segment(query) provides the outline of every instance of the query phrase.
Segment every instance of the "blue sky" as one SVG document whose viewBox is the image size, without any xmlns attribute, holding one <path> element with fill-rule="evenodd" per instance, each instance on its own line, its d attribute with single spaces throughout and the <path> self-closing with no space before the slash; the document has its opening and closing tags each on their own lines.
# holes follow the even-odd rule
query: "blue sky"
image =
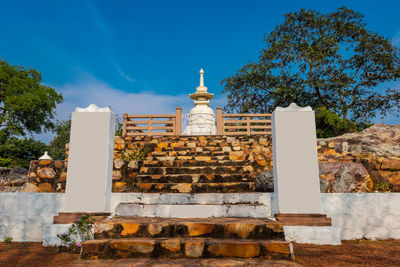
<svg viewBox="0 0 400 267">
<path fill-rule="evenodd" d="M 1 3 L 0 30 L 0 56 L 14 65 L 30 66 L 42 71 L 44 84 L 51 86 L 64 95 L 66 101 L 57 108 L 58 119 L 66 119 L 77 106 L 85 107 L 92 103 L 102 106 L 110 106 L 118 113 L 173 113 L 176 106 L 181 105 L 185 114 L 191 110 L 192 102 L 187 95 L 193 93 L 198 83 L 200 67 L 205 69 L 205 84 L 217 98 L 211 103 L 213 107 L 225 104 L 224 96 L 220 94 L 222 90 L 221 80 L 233 74 L 250 60 L 256 60 L 263 45 L 263 34 L 268 33 L 283 22 L 283 14 L 305 8 L 311 8 L 323 12 L 330 12 L 341 6 L 346 6 L 364 14 L 368 28 L 392 39 L 395 45 L 400 46 L 400 1 L 257 1 L 253 0 L 241 1 L 173 1 L 84 0 L 80 1 L 2 1 Z M 399 123 L 398 118 L 388 117 L 381 121 L 388 123 Z M 38 138 L 47 142 L 52 136 L 44 135 Z"/>
</svg>

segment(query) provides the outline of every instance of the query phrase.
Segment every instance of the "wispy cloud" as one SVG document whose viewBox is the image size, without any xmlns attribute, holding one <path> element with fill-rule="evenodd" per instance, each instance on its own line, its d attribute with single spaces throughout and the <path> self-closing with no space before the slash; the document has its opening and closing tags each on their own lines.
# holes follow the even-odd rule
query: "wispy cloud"
<svg viewBox="0 0 400 267">
<path fill-rule="evenodd" d="M 125 78 L 127 81 L 134 82 L 135 80 L 124 72 L 120 67 L 119 65 L 115 64 L 114 67 L 117 71 L 121 77 Z"/>
<path fill-rule="evenodd" d="M 106 37 L 111 37 L 111 32 L 109 28 L 104 22 L 99 12 L 91 0 L 85 0 L 87 6 L 90 14 L 95 24 L 100 31 Z"/>
</svg>

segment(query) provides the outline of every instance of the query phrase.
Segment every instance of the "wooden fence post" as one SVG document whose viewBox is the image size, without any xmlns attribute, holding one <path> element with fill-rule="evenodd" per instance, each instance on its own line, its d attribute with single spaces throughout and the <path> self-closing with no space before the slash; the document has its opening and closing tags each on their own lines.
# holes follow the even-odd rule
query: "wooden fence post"
<svg viewBox="0 0 400 267">
<path fill-rule="evenodd" d="M 223 135 L 223 124 L 222 109 L 221 107 L 217 107 L 216 111 L 217 115 L 217 135 Z"/>
<path fill-rule="evenodd" d="M 248 135 L 252 134 L 251 133 L 251 122 L 250 124 L 251 120 L 250 122 L 250 117 L 248 117 L 246 118 L 246 122 L 247 130 L 246 128 L 247 134 Z"/>
<path fill-rule="evenodd" d="M 128 115 L 129 114 L 125 113 L 123 115 L 123 124 L 122 133 L 122 137 L 126 137 L 127 133 L 127 125 Z"/>
<path fill-rule="evenodd" d="M 148 135 L 151 136 L 152 136 L 152 115 L 149 115 L 148 130 Z"/>
<path fill-rule="evenodd" d="M 182 119 L 182 111 L 181 107 L 178 106 L 176 109 L 175 126 L 175 135 L 181 135 Z"/>
</svg>

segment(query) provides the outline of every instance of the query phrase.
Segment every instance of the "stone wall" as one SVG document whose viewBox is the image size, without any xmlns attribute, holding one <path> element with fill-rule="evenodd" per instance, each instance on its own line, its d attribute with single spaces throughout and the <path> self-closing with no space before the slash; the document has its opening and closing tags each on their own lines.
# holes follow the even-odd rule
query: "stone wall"
<svg viewBox="0 0 400 267">
<path fill-rule="evenodd" d="M 35 161 L 31 161 L 28 176 L 30 186 L 25 186 L 25 191 L 29 191 L 34 192 L 34 191 L 41 192 L 55 192 L 64 193 L 65 189 L 67 174 L 67 166 L 68 162 L 63 160 L 55 160 L 57 161 L 49 160 L 37 160 Z"/>
<path fill-rule="evenodd" d="M 186 136 L 172 137 L 147 137 L 115 137 L 114 153 L 113 192 L 133 192 L 135 185 L 138 181 L 138 175 L 151 174 L 148 166 L 168 166 L 173 162 L 183 167 L 188 163 L 216 164 L 227 161 L 240 162 L 247 165 L 246 173 L 256 181 L 256 191 L 273 192 L 272 153 L 272 145 L 270 136 L 244 136 L 228 137 L 224 136 L 190 137 Z M 377 124 L 360 133 L 348 134 L 334 138 L 318 140 L 318 150 L 321 192 L 331 193 L 350 192 L 373 192 L 377 191 L 394 192 L 400 192 L 400 127 L 387 125 Z M 29 190 L 36 190 L 40 192 L 65 192 L 66 168 L 68 162 L 60 161 L 32 161 L 29 173 L 29 179 L 31 186 L 25 187 Z"/>
</svg>

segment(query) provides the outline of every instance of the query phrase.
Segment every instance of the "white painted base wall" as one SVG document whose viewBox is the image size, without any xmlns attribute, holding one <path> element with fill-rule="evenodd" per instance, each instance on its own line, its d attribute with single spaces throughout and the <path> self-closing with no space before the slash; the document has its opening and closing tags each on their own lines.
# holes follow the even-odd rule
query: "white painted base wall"
<svg viewBox="0 0 400 267">
<path fill-rule="evenodd" d="M 400 193 L 327 193 L 321 195 L 322 212 L 332 218 L 333 227 L 341 228 L 341 240 L 368 238 L 366 239 L 386 239 L 391 238 L 400 239 Z M 0 240 L 8 236 L 13 237 L 13 241 L 43 241 L 43 227 L 52 224 L 53 217 L 64 210 L 64 194 L 50 193 L 0 193 Z M 174 194 L 174 201 L 166 194 L 114 193 L 111 199 L 111 206 L 113 213 L 117 204 L 123 202 L 140 202 L 144 204 L 153 204 L 162 200 L 162 204 L 171 204 L 175 202 L 204 204 L 211 202 L 216 204 L 225 203 L 262 203 L 267 206 L 273 206 L 273 194 L 269 193 L 233 194 Z"/>
<path fill-rule="evenodd" d="M 284 226 L 285 240 L 291 242 L 301 243 L 308 244 L 315 244 L 322 245 L 326 244 L 333 245 L 341 245 L 341 233 L 340 228 L 329 226 L 309 227 L 311 226 Z"/>
<path fill-rule="evenodd" d="M 52 193 L 34 193 L 0 193 L 0 237 L 1 241 L 5 237 L 12 237 L 14 241 L 43 241 L 43 226 L 46 225 L 52 224 L 54 216 L 64 209 L 64 194 Z"/>
<path fill-rule="evenodd" d="M 364 238 L 373 240 L 378 239 L 400 239 L 400 193 L 327 193 L 321 194 L 322 206 L 322 213 L 328 214 L 326 215 L 332 218 L 332 226 L 341 228 L 341 240 L 361 239 Z"/>
</svg>

